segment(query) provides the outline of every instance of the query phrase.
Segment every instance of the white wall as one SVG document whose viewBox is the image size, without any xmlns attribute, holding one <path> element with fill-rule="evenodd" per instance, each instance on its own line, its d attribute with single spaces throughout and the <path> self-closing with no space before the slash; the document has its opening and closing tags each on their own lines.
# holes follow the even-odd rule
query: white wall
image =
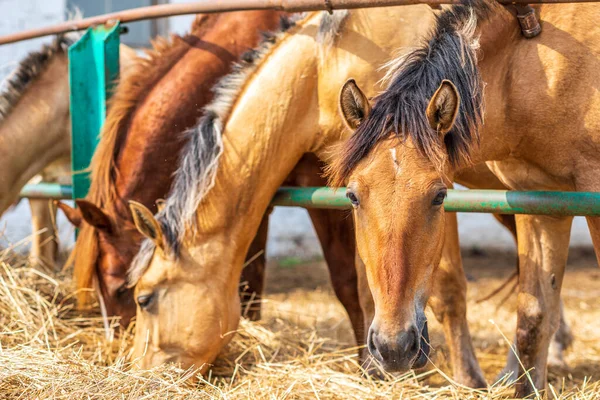
<svg viewBox="0 0 600 400">
<path fill-rule="evenodd" d="M 64 19 L 65 0 L 0 0 L 0 34 L 2 35 L 60 22 Z M 42 43 L 50 41 L 51 37 L 20 42 L 13 44 L 0 46 L 0 78 L 3 77 L 15 67 L 17 62 L 30 51 L 38 49 Z"/>
</svg>

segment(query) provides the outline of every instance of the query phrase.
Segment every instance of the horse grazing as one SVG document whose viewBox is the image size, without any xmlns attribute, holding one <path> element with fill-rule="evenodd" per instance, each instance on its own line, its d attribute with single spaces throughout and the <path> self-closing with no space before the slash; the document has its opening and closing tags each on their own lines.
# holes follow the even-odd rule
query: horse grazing
<svg viewBox="0 0 600 400">
<path fill-rule="evenodd" d="M 50 44 L 43 46 L 41 50 L 31 53 L 19 63 L 17 67 L 2 84 L 0 92 L 0 181 L 0 215 L 18 200 L 20 192 L 24 185 L 36 175 L 41 175 L 43 179 L 59 179 L 70 178 L 70 134 L 68 66 L 67 49 L 81 37 L 77 32 L 59 36 Z M 53 265 L 56 257 L 57 247 L 52 211 L 47 200 L 31 199 L 33 240 L 30 257 L 32 262 Z M 121 70 L 125 73 L 135 55 L 134 51 L 122 45 L 120 52 Z"/>
<path fill-rule="evenodd" d="M 140 366 L 148 367 L 167 361 L 207 368 L 231 337 L 239 318 L 239 301 L 236 289 L 246 253 L 274 193 L 304 154 L 314 153 L 327 162 L 333 147 L 346 137 L 345 127 L 337 116 L 337 90 L 349 74 L 374 86 L 382 76 L 377 70 L 398 47 L 413 46 L 434 22 L 432 10 L 427 6 L 403 7 L 317 14 L 313 13 L 260 49 L 258 59 L 230 76 L 218 87 L 215 101 L 205 108 L 205 113 L 198 125 L 190 131 L 191 141 L 183 151 L 181 164 L 165 206 L 157 216 L 137 204 L 131 204 L 137 227 L 149 240 L 144 243 L 132 267 L 130 278 L 138 305 L 135 350 Z M 454 215 L 449 215 L 445 256 L 438 273 L 436 297 L 431 306 L 443 324 L 450 348 L 455 378 L 464 384 L 481 387 L 485 381 L 475 358 L 466 321 L 466 281 L 463 275 Z M 466 184 L 473 178 L 473 186 L 503 187 L 485 166 L 476 173 L 464 174 Z M 360 299 L 366 314 L 365 322 L 369 325 L 374 306 L 368 289 Z M 183 332 L 194 332 L 193 337 Z"/>
<path fill-rule="evenodd" d="M 340 151 L 330 172 L 333 185 L 347 184 L 347 195 L 353 203 L 357 245 L 376 299 L 376 316 L 370 329 L 369 349 L 391 370 L 403 369 L 419 360 L 425 352 L 426 326 L 423 308 L 434 287 L 431 278 L 442 253 L 445 225 L 444 198 L 454 176 L 465 166 L 484 161 L 508 188 L 518 190 L 599 191 L 600 98 L 598 94 L 600 42 L 599 11 L 595 4 L 544 5 L 536 9 L 542 20 L 542 33 L 533 40 L 524 39 L 512 10 L 486 0 L 476 0 L 452 7 L 439 15 L 428 41 L 391 64 L 388 73 L 389 87 L 375 99 L 372 108 L 347 102 L 345 115 L 359 115 L 360 126 Z M 519 278 L 516 347 L 522 366 L 516 388 L 517 397 L 525 396 L 546 387 L 548 345 L 559 324 L 559 302 L 572 218 L 559 216 L 516 215 L 520 271 Z M 598 256 L 600 242 L 600 218 L 587 218 Z M 364 100 L 355 87 L 354 94 Z"/>
<path fill-rule="evenodd" d="M 76 225 L 82 223 L 75 249 L 75 278 L 78 289 L 93 289 L 95 280 L 108 315 L 119 315 L 124 326 L 136 312 L 131 291 L 125 284 L 127 269 L 137 250 L 142 237 L 134 227 L 127 202 L 132 199 L 156 211 L 155 201 L 165 196 L 169 190 L 181 148 L 188 139 L 179 134 L 195 123 L 204 105 L 212 99 L 211 88 L 218 78 L 230 71 L 233 62 L 258 43 L 261 32 L 275 29 L 280 22 L 281 13 L 273 11 L 260 11 L 207 15 L 196 17 L 189 34 L 184 37 L 174 36 L 170 42 L 160 38 L 155 41 L 153 50 L 148 51 L 145 58 L 138 58 L 130 75 L 120 81 L 110 102 L 107 118 L 101 133 L 101 140 L 91 163 L 91 186 L 86 200 L 77 200 L 78 210 L 61 205 L 68 218 Z M 79 290 L 78 302 L 82 306 L 90 305 L 92 298 L 90 290 Z M 264 262 L 259 255 L 257 263 Z"/>
<path fill-rule="evenodd" d="M 275 12 L 246 12 L 200 17 L 194 24 L 191 35 L 168 44 L 161 42 L 149 60 L 140 60 L 135 73 L 120 83 L 113 98 L 99 147 L 92 163 L 92 178 L 90 194 L 86 200 L 78 200 L 78 210 L 59 204 L 69 219 L 76 225 L 83 224 L 75 249 L 75 274 L 80 288 L 88 288 L 97 278 L 106 312 L 110 315 L 119 315 L 125 327 L 136 311 L 131 292 L 125 285 L 125 276 L 133 256 L 138 249 L 142 236 L 134 228 L 127 201 L 132 200 L 151 208 L 155 207 L 155 200 L 165 196 L 171 186 L 180 149 L 190 138 L 180 135 L 180 131 L 195 123 L 204 106 L 212 97 L 210 88 L 216 79 L 228 73 L 235 59 L 258 42 L 259 32 L 275 27 L 282 14 Z M 351 223 L 341 212 L 332 210 L 311 210 L 313 223 L 323 247 L 335 292 L 347 311 L 359 341 L 363 336 L 364 323 L 358 299 L 355 269 L 346 267 L 354 261 L 354 238 L 345 232 L 351 231 Z M 241 279 L 244 284 L 243 299 L 255 302 L 247 310 L 249 319 L 260 318 L 260 304 L 258 300 L 263 290 L 265 259 L 264 253 L 268 226 L 267 212 L 248 252 L 248 264 Z M 325 184 L 316 160 L 307 155 L 288 178 L 288 185 L 320 186 Z M 241 56 L 245 60 L 251 60 L 253 53 Z M 82 304 L 86 304 L 88 296 L 83 293 Z"/>
</svg>

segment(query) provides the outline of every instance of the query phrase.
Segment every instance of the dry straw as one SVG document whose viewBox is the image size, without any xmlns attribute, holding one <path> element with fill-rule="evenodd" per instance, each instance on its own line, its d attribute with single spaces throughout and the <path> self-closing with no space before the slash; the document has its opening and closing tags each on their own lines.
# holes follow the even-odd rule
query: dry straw
<svg viewBox="0 0 600 400">
<path fill-rule="evenodd" d="M 319 336 L 314 327 L 300 326 L 282 318 L 271 324 L 242 321 L 236 336 L 208 376 L 198 382 L 187 378 L 196 376 L 193 370 L 183 371 L 172 365 L 147 371 L 133 369 L 127 358 L 132 338 L 131 332 L 121 332 L 110 339 L 105 338 L 103 325 L 99 314 L 84 314 L 75 310 L 71 279 L 65 274 L 55 274 L 32 268 L 10 249 L 0 253 L 0 397 L 8 399 L 137 399 L 164 398 L 285 399 L 313 398 L 324 399 L 369 399 L 392 398 L 441 399 L 507 398 L 513 391 L 505 386 L 496 386 L 484 392 L 463 388 L 444 378 L 442 386 L 428 386 L 427 376 L 444 374 L 436 369 L 417 375 L 413 373 L 381 380 L 363 377 L 357 364 L 356 349 L 344 347 L 332 340 Z M 561 399 L 597 399 L 598 385 L 586 383 L 560 395 Z"/>
</svg>

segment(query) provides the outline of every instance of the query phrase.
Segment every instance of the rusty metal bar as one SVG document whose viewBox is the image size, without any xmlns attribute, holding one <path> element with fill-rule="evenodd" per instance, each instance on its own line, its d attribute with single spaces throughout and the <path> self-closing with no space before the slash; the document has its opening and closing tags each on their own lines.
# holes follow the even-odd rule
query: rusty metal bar
<svg viewBox="0 0 600 400">
<path fill-rule="evenodd" d="M 180 15 L 191 14 L 270 9 L 293 12 L 365 8 L 421 4 L 428 4 L 434 6 L 446 4 L 456 4 L 460 0 L 322 0 L 204 0 L 191 3 L 179 4 L 165 4 L 143 7 L 86 18 L 80 20 L 63 22 L 59 24 L 0 36 L 0 45 L 45 36 L 80 30 L 118 20 L 122 23 Z M 600 0 L 497 0 L 503 4 L 550 4 L 565 3 L 596 2 Z"/>
</svg>

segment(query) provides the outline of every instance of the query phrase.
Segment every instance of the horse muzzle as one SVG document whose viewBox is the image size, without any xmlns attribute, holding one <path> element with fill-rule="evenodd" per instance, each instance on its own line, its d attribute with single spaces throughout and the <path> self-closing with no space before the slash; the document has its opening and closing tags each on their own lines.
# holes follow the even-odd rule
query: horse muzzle
<svg viewBox="0 0 600 400">
<path fill-rule="evenodd" d="M 381 334 L 377 328 L 372 325 L 369 330 L 367 342 L 369 351 L 387 372 L 405 372 L 411 369 L 423 368 L 427 362 L 430 350 L 427 322 L 423 316 L 422 323 L 413 325 L 391 337 Z"/>
</svg>

